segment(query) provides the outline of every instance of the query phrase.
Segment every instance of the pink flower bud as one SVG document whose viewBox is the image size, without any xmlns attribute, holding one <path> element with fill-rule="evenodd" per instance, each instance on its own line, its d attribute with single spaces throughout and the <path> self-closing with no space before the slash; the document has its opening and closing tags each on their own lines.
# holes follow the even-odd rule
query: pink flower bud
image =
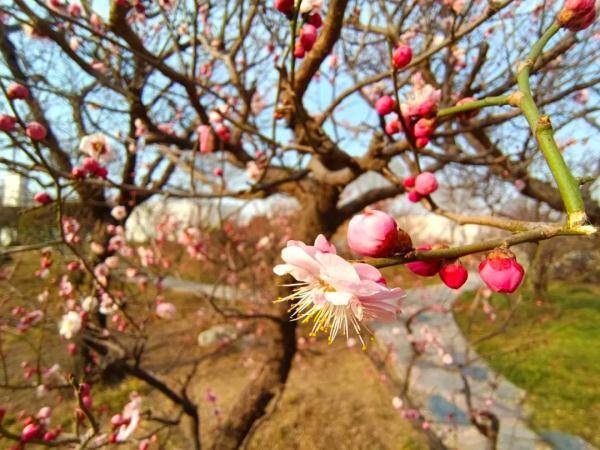
<svg viewBox="0 0 600 450">
<path fill-rule="evenodd" d="M 47 133 L 47 129 L 41 124 L 37 122 L 32 122 L 27 125 L 26 132 L 27 136 L 31 138 L 31 139 L 35 141 L 39 141 L 45 139 Z"/>
<path fill-rule="evenodd" d="M 427 138 L 433 134 L 435 127 L 435 120 L 431 119 L 421 118 L 416 122 L 414 126 L 413 133 L 416 138 Z"/>
<path fill-rule="evenodd" d="M 403 186 L 406 188 L 411 188 L 415 186 L 415 177 L 411 176 L 407 176 L 403 181 Z"/>
<path fill-rule="evenodd" d="M 375 108 L 378 114 L 382 116 L 389 114 L 394 111 L 396 105 L 394 101 L 391 96 L 386 95 L 379 98 L 375 103 Z"/>
<path fill-rule="evenodd" d="M 304 25 L 301 29 L 299 38 L 302 46 L 306 51 L 310 51 L 312 49 L 317 38 L 317 28 L 309 23 Z"/>
<path fill-rule="evenodd" d="M 448 262 L 443 264 L 440 270 L 439 275 L 444 284 L 449 287 L 453 289 L 457 289 L 461 287 L 466 281 L 468 277 L 468 273 L 464 266 L 458 260 L 453 262 Z"/>
<path fill-rule="evenodd" d="M 39 438 L 40 434 L 42 430 L 40 426 L 38 424 L 34 423 L 30 423 L 24 427 L 21 433 L 21 441 L 24 442 L 28 442 L 33 439 L 35 438 Z"/>
<path fill-rule="evenodd" d="M 16 118 L 12 116 L 5 114 L 0 114 L 0 131 L 9 132 L 10 132 L 14 131 L 16 123 Z"/>
<path fill-rule="evenodd" d="M 517 261 L 515 256 L 510 250 L 504 249 L 496 249 L 488 254 L 485 260 L 481 262 L 478 268 L 480 276 L 482 279 L 491 290 L 502 293 L 512 293 L 518 288 L 522 281 L 524 276 L 524 269 Z"/>
<path fill-rule="evenodd" d="M 150 445 L 149 441 L 146 439 L 139 443 L 138 450 L 148 450 Z"/>
<path fill-rule="evenodd" d="M 34 195 L 34 200 L 38 203 L 45 205 L 51 202 L 52 200 L 51 196 L 48 193 L 44 192 L 39 192 Z"/>
<path fill-rule="evenodd" d="M 213 169 L 213 174 L 218 177 L 222 177 L 223 175 L 223 169 L 221 167 L 217 167 Z"/>
<path fill-rule="evenodd" d="M 415 183 L 415 191 L 424 196 L 428 195 L 434 192 L 438 189 L 438 184 L 434 174 L 430 172 L 423 172 L 416 176 Z"/>
<path fill-rule="evenodd" d="M 596 15 L 595 4 L 595 0 L 566 0 L 562 9 L 559 13 L 557 19 L 560 24 L 571 31 L 580 31 L 590 26 L 594 22 Z"/>
<path fill-rule="evenodd" d="M 422 195 L 417 192 L 413 190 L 408 192 L 407 197 L 410 202 L 416 203 L 422 200 Z"/>
<path fill-rule="evenodd" d="M 28 98 L 30 94 L 29 89 L 25 86 L 19 83 L 11 83 L 7 89 L 7 95 L 10 100 L 21 99 L 23 100 Z"/>
<path fill-rule="evenodd" d="M 412 50 L 410 46 L 402 44 L 395 48 L 393 52 L 392 59 L 393 64 L 396 69 L 401 69 L 408 65 L 412 58 Z"/>
<path fill-rule="evenodd" d="M 432 260 L 422 261 L 420 260 L 405 264 L 407 265 L 405 266 L 412 272 L 418 275 L 426 277 L 430 277 L 436 275 L 440 271 L 441 265 L 441 261 L 437 260 Z M 426 251 L 431 250 L 432 247 L 429 245 L 425 245 L 417 248 L 417 250 Z"/>
<path fill-rule="evenodd" d="M 349 247 L 355 252 L 363 256 L 378 257 L 384 257 L 392 255 L 398 250 L 399 238 L 397 225 L 394 219 L 385 212 L 376 210 L 368 210 L 363 214 L 354 216 L 350 221 L 347 233 L 347 239 Z"/>
<path fill-rule="evenodd" d="M 293 12 L 294 4 L 294 0 L 275 0 L 274 3 L 275 8 L 282 13 L 286 15 L 291 15 Z"/>
</svg>

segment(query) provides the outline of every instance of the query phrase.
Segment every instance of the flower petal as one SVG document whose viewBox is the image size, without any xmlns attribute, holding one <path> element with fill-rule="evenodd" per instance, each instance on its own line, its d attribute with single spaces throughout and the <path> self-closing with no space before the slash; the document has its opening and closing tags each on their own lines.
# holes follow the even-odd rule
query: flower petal
<svg viewBox="0 0 600 450">
<path fill-rule="evenodd" d="M 326 292 L 324 295 L 326 300 L 330 303 L 337 306 L 346 306 L 350 304 L 350 303 L 355 297 L 351 294 L 343 292 Z"/>
</svg>

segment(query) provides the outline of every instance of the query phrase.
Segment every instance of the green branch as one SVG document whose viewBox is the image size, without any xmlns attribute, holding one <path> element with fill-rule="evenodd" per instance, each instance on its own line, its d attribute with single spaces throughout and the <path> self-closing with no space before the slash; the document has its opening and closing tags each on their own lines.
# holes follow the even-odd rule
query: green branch
<svg viewBox="0 0 600 450">
<path fill-rule="evenodd" d="M 587 219 L 583 200 L 579 188 L 579 184 L 572 174 L 563 157 L 555 140 L 550 118 L 540 114 L 531 92 L 529 78 L 531 69 L 547 43 L 560 29 L 560 24 L 555 22 L 551 25 L 537 42 L 533 46 L 525 61 L 519 65 L 517 78 L 519 90 L 522 95 L 519 101 L 519 105 L 524 114 L 545 158 L 555 180 L 564 203 L 568 216 L 567 227 L 573 227 L 585 223 Z"/>
<path fill-rule="evenodd" d="M 546 226 L 536 229 L 513 234 L 509 236 L 465 245 L 457 247 L 424 251 L 411 251 L 404 255 L 385 258 L 369 259 L 365 261 L 369 264 L 380 268 L 403 264 L 414 261 L 421 260 L 431 260 L 454 259 L 471 254 L 487 251 L 499 247 L 508 247 L 528 242 L 536 242 L 542 240 L 549 239 L 556 236 L 584 236 L 592 234 L 596 232 L 595 228 L 591 226 L 580 226 L 575 229 L 565 228 L 557 226 Z"/>
<path fill-rule="evenodd" d="M 510 104 L 510 95 L 503 95 L 501 96 L 497 96 L 489 97 L 479 100 L 474 101 L 451 107 L 440 109 L 437 114 L 437 117 L 440 118 L 473 110 L 480 109 L 484 107 L 493 106 L 501 106 Z"/>
</svg>

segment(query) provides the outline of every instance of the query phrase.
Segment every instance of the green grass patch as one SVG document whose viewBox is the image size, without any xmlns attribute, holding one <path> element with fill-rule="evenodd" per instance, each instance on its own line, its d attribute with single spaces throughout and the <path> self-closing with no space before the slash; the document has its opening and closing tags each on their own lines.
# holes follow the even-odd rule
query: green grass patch
<svg viewBox="0 0 600 450">
<path fill-rule="evenodd" d="M 534 428 L 540 430 L 552 429 L 578 435 L 600 447 L 600 435 L 597 431 L 597 419 L 600 415 L 600 384 L 598 378 L 600 371 L 600 287 L 590 285 L 557 283 L 550 286 L 547 298 L 543 300 L 533 298 L 530 293 L 524 291 L 521 298 L 515 296 L 493 295 L 489 301 L 497 316 L 495 321 L 489 320 L 473 293 L 466 293 L 456 302 L 454 314 L 460 327 L 472 342 L 500 328 L 514 308 L 514 313 L 508 322 L 505 332 L 491 338 L 476 343 L 476 349 L 494 369 L 528 392 L 528 404 L 532 411 L 531 421 Z"/>
</svg>

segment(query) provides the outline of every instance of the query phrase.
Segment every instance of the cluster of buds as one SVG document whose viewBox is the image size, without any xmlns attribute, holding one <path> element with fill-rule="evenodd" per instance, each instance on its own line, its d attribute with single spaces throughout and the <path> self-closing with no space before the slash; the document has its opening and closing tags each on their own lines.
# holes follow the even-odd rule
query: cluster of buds
<svg viewBox="0 0 600 450">
<path fill-rule="evenodd" d="M 300 31 L 299 38 L 295 44 L 294 55 L 297 58 L 304 58 L 307 52 L 311 51 L 318 37 L 318 29 L 322 26 L 323 22 L 319 10 L 320 6 L 320 2 L 315 2 L 311 0 L 302 0 L 299 6 L 298 12 L 301 16 L 303 24 Z M 289 20 L 293 19 L 295 14 L 294 5 L 294 0 L 275 0 L 274 5 L 277 10 L 286 15 Z"/>
<path fill-rule="evenodd" d="M 520 285 L 524 277 L 524 269 L 518 262 L 514 254 L 509 249 L 498 248 L 489 253 L 478 267 L 480 277 L 492 291 L 502 293 L 514 293 Z M 431 277 L 438 274 L 444 284 L 453 289 L 458 289 L 465 283 L 468 277 L 468 272 L 459 260 L 419 260 L 406 264 L 407 268 L 415 274 L 426 277 Z M 425 251 L 446 248 L 442 245 L 425 245 L 417 248 L 417 250 Z"/>
<path fill-rule="evenodd" d="M 60 426 L 50 430 L 48 428 L 52 412 L 51 408 L 47 406 L 41 408 L 35 416 L 27 416 L 22 420 L 23 427 L 20 434 L 20 439 L 22 443 L 27 443 L 33 440 L 42 440 L 48 442 L 55 441 L 62 431 Z M 2 408 L 2 416 L 4 416 L 5 412 Z"/>
<path fill-rule="evenodd" d="M 419 260 L 406 264 L 407 268 L 412 272 L 418 275 L 426 277 L 430 277 L 438 275 L 445 285 L 452 289 L 458 289 L 464 285 L 468 278 L 468 273 L 465 267 L 458 259 L 446 260 L 441 260 L 435 259 L 433 260 Z M 438 244 L 433 246 L 429 245 L 420 246 L 416 250 L 426 251 L 444 248 L 447 246 Z"/>
<path fill-rule="evenodd" d="M 12 83 L 7 87 L 6 94 L 10 101 L 20 100 L 27 100 L 30 96 L 30 91 L 25 85 L 18 83 Z M 48 131 L 46 127 L 40 123 L 35 121 L 32 121 L 25 126 L 25 134 L 33 141 L 40 141 L 46 138 Z M 15 117 L 5 113 L 1 113 L 0 116 L 0 131 L 9 133 L 15 131 L 17 120 Z"/>
<path fill-rule="evenodd" d="M 430 172 L 423 172 L 414 177 L 410 176 L 404 179 L 403 184 L 404 188 L 408 191 L 408 200 L 414 203 L 419 202 L 422 198 L 431 194 L 438 189 L 438 183 L 434 174 Z"/>
<path fill-rule="evenodd" d="M 71 176 L 76 179 L 82 179 L 88 176 L 106 179 L 108 175 L 108 171 L 106 167 L 102 166 L 98 160 L 92 157 L 85 157 L 83 160 L 81 165 L 73 168 L 71 172 Z"/>
</svg>

